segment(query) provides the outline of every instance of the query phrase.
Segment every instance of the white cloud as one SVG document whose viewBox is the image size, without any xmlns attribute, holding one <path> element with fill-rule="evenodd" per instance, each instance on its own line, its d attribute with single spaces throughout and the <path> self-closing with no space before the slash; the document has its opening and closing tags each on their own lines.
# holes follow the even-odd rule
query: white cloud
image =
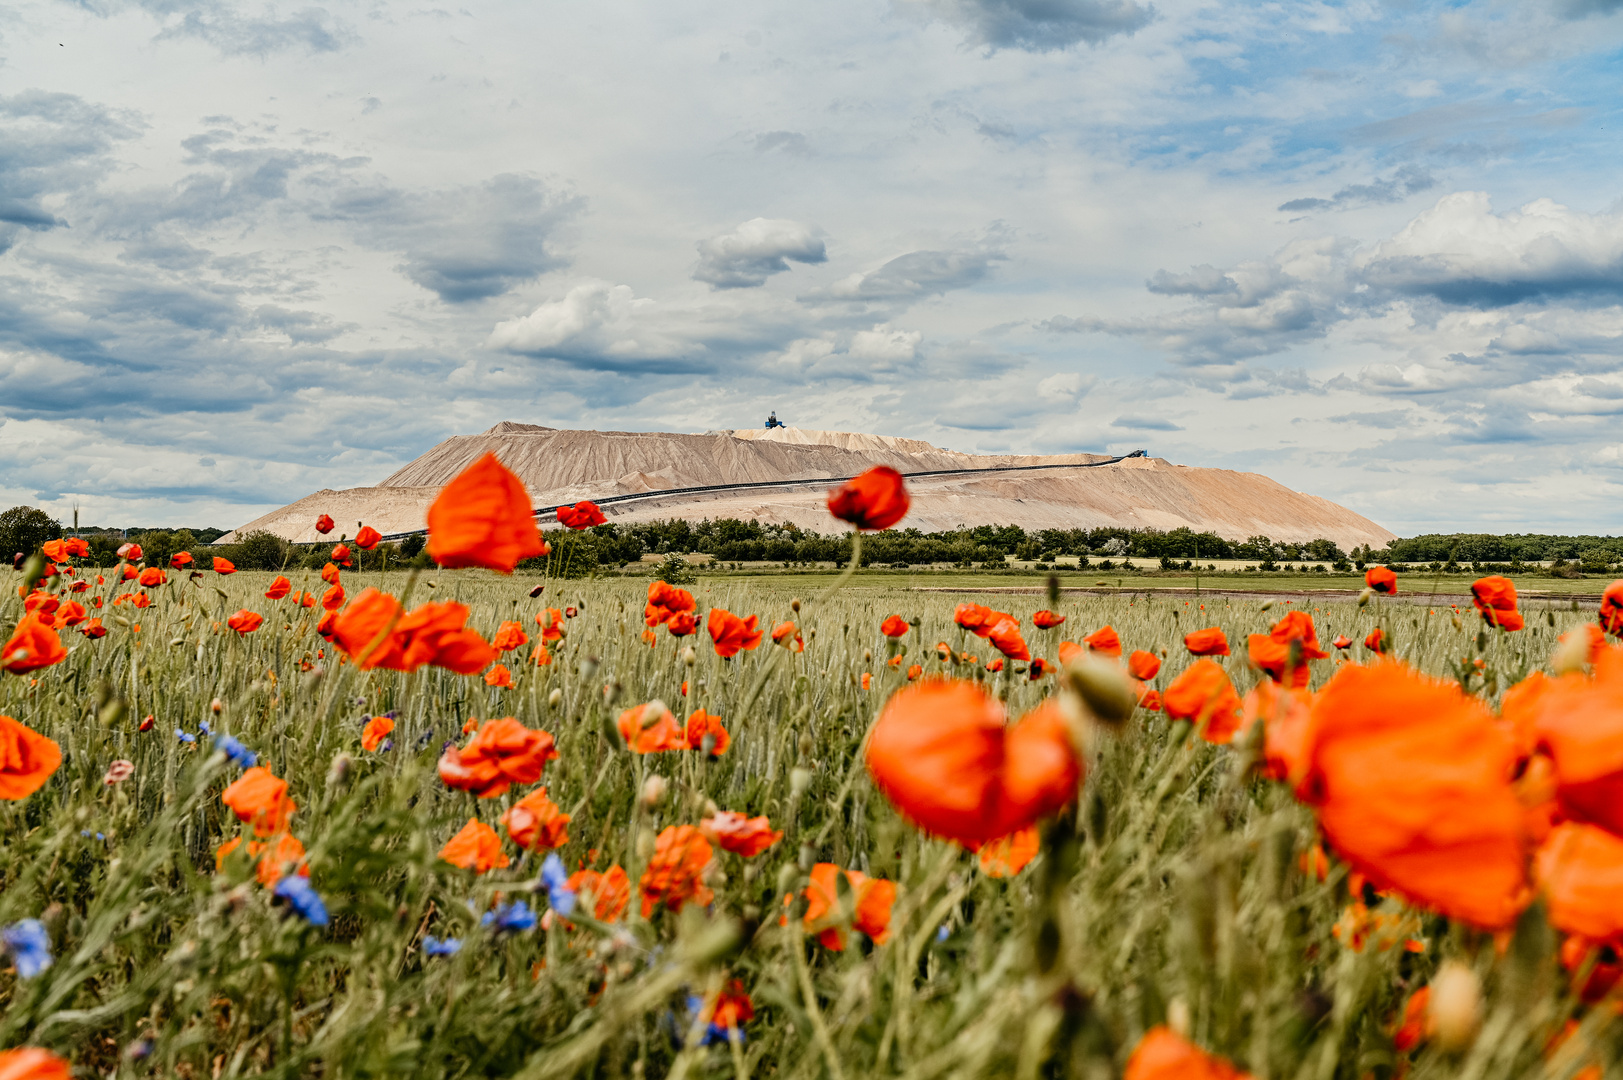
<svg viewBox="0 0 1623 1080">
<path fill-rule="evenodd" d="M 921 331 L 907 331 L 880 324 L 870 330 L 860 331 L 852 335 L 849 352 L 852 357 L 884 364 L 893 364 L 914 359 L 923 336 Z"/>
<path fill-rule="evenodd" d="M 1137 4 L 1131 0 L 899 0 L 903 4 L 917 5 L 934 17 L 967 30 L 971 42 L 991 48 L 1014 48 L 1039 52 L 1064 49 L 1082 42 L 1097 44 L 1115 35 L 1130 34 L 1146 26 L 1154 16 L 1154 6 Z"/>
<path fill-rule="evenodd" d="M 822 263 L 827 259 L 825 244 L 812 227 L 789 220 L 754 218 L 741 224 L 732 231 L 698 243 L 700 262 L 692 276 L 718 289 L 760 286 L 772 275 L 790 270 L 788 260 L 808 264 Z"/>
<path fill-rule="evenodd" d="M 606 361 L 641 361 L 680 357 L 697 347 L 656 324 L 658 304 L 652 299 L 635 297 L 632 288 L 594 279 L 572 287 L 563 298 L 541 304 L 527 316 L 497 323 L 486 344 L 495 349 L 568 359 L 600 359 Z"/>
</svg>

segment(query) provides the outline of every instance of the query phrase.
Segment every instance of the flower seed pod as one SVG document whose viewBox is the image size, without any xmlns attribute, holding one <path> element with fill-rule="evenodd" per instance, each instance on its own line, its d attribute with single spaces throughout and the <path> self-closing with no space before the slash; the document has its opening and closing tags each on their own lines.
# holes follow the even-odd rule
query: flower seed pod
<svg viewBox="0 0 1623 1080">
<path fill-rule="evenodd" d="M 694 666 L 697 661 L 697 654 L 692 646 L 686 646 L 681 653 L 681 658 L 684 665 L 690 667 Z"/>
<path fill-rule="evenodd" d="M 1358 595 L 1357 602 L 1359 607 L 1364 607 L 1370 602 L 1374 595 L 1374 590 L 1369 587 L 1365 587 Z"/>
<path fill-rule="evenodd" d="M 1439 1044 L 1447 1051 L 1458 1053 L 1468 1048 L 1474 1040 L 1480 1023 L 1482 1003 L 1480 980 L 1474 971 L 1458 961 L 1448 961 L 1443 964 L 1431 981 L 1428 1009 L 1430 1024 Z"/>
<path fill-rule="evenodd" d="M 790 605 L 792 612 L 798 614 L 801 609 L 801 601 L 797 597 L 791 600 Z"/>
<path fill-rule="evenodd" d="M 642 787 L 641 798 L 644 805 L 651 809 L 659 805 L 665 799 L 669 786 L 668 781 L 662 775 L 652 774 L 647 777 Z"/>
<path fill-rule="evenodd" d="M 797 766 L 791 770 L 790 778 L 792 796 L 799 799 L 809 787 L 813 776 L 811 770 Z"/>
<path fill-rule="evenodd" d="M 563 696 L 561 688 L 555 688 L 548 694 L 548 705 L 552 708 L 557 708 L 561 703 Z"/>
</svg>

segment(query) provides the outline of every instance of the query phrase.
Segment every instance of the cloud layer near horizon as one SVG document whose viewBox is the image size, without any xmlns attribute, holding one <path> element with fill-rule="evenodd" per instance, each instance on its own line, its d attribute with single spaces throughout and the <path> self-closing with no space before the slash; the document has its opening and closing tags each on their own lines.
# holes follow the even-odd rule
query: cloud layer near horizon
<svg viewBox="0 0 1623 1080">
<path fill-rule="evenodd" d="M 292 11 L 223 0 L 22 0 L 0 39 L 0 497 L 95 522 L 233 525 L 318 488 L 370 484 L 444 437 L 510 419 L 560 426 L 689 431 L 757 425 L 770 408 L 792 424 L 920 437 L 962 450 L 1148 450 L 1183 463 L 1250 469 L 1350 505 L 1395 529 L 1619 530 L 1623 451 L 1623 230 L 1609 74 L 1623 40 L 1623 5 L 1313 3 L 1265 9 L 1229 0 L 834 0 L 822 5 L 495 4 L 460 10 L 339 2 Z"/>
</svg>

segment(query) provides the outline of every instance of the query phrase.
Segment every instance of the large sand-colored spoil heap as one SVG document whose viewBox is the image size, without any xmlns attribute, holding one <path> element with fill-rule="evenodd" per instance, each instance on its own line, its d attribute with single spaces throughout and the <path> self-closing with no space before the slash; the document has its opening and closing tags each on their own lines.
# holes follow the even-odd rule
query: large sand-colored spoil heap
<svg viewBox="0 0 1623 1080">
<path fill-rule="evenodd" d="M 242 526 L 220 542 L 261 529 L 300 543 L 320 541 L 313 522 L 326 512 L 351 534 L 362 520 L 386 534 L 423 529 L 428 505 L 443 485 L 483 453 L 492 451 L 524 480 L 537 508 L 645 492 L 648 497 L 604 508 L 611 521 L 633 522 L 673 518 L 738 518 L 796 525 L 822 532 L 837 531 L 819 486 L 658 495 L 670 489 L 849 477 L 874 464 L 887 464 L 904 473 L 1031 466 L 1072 466 L 1110 460 L 1103 455 L 974 455 L 945 450 L 921 441 L 863 434 L 786 428 L 714 431 L 700 435 L 562 430 L 506 421 L 481 434 L 448 438 L 374 487 L 321 491 Z M 1346 548 L 1366 544 L 1381 547 L 1395 534 L 1342 506 L 1285 487 L 1259 474 L 1180 466 L 1155 458 L 1133 458 L 1096 466 L 910 478 L 913 507 L 904 525 L 929 532 L 968 526 L 1017 524 L 1025 528 L 1190 528 L 1240 540 L 1258 534 L 1289 542 L 1325 537 Z"/>
</svg>

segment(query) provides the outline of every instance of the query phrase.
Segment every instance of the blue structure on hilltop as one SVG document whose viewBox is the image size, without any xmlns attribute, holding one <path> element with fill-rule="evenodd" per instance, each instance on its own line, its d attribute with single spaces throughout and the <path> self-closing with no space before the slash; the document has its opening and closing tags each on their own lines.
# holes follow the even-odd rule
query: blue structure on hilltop
<svg viewBox="0 0 1623 1080">
<path fill-rule="evenodd" d="M 776 418 L 775 410 L 773 410 L 765 422 L 765 428 L 768 430 L 775 428 L 785 428 L 788 426 Z"/>
</svg>

